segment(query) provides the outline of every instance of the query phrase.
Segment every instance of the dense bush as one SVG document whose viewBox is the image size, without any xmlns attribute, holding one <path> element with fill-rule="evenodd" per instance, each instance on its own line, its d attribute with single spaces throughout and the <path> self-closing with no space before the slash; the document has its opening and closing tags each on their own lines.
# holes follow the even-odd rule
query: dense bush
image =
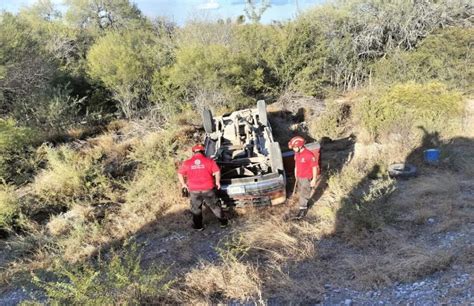
<svg viewBox="0 0 474 306">
<path fill-rule="evenodd" d="M 435 82 L 431 82 L 426 84 L 409 83 L 399 84 L 394 86 L 381 94 L 378 93 L 373 96 L 369 96 L 356 106 L 355 114 L 363 128 L 367 130 L 374 139 L 390 133 L 396 133 L 403 129 L 413 130 L 416 126 L 421 126 L 430 131 L 435 131 L 447 133 L 457 130 L 461 127 L 461 117 L 463 110 L 463 102 L 461 94 L 457 92 L 448 90 L 446 86 L 441 83 Z"/>
<path fill-rule="evenodd" d="M 417 82 L 428 82 L 432 80 L 439 80 L 444 82 L 452 88 L 458 88 L 464 91 L 472 92 L 474 80 L 474 69 L 471 63 L 470 57 L 474 32 L 473 28 L 448 28 L 431 35 L 421 42 L 418 48 L 412 52 L 395 51 L 385 58 L 376 63 L 374 67 L 374 79 L 375 83 L 392 84 L 398 82 L 416 81 Z"/>
<path fill-rule="evenodd" d="M 359 88 L 371 74 L 371 66 L 377 59 L 382 58 L 393 50 L 413 50 L 426 37 L 439 28 L 458 25 L 465 26 L 471 25 L 469 18 L 469 11 L 472 7 L 468 1 L 444 1 L 436 2 L 424 1 L 420 2 L 408 1 L 401 1 L 391 2 L 376 0 L 366 1 L 355 0 L 351 1 L 339 1 L 314 8 L 299 18 L 305 18 L 319 26 L 326 40 L 327 54 L 324 64 L 324 72 L 331 85 L 339 89 Z"/>
</svg>

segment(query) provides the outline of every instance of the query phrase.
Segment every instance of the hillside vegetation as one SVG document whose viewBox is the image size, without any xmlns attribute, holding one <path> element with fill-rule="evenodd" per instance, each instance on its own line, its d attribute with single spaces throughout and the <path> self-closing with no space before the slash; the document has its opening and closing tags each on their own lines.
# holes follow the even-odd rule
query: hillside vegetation
<svg viewBox="0 0 474 306">
<path fill-rule="evenodd" d="M 214 21 L 196 18 L 181 27 L 163 18 L 149 19 L 128 0 L 67 0 L 64 12 L 57 9 L 50 0 L 41 0 L 16 14 L 0 13 L 0 296 L 24 287 L 31 294 L 3 302 L 38 301 L 64 304 L 221 303 L 234 301 L 315 303 L 322 299 L 327 283 L 367 290 L 415 280 L 459 266 L 472 270 L 472 245 L 457 241 L 444 249 L 438 238 L 455 231 L 468 233 L 474 220 L 472 187 L 474 183 L 473 29 L 472 24 L 473 6 L 470 1 L 333 1 L 302 13 L 293 20 L 265 25 L 240 19 Z M 230 228 L 222 231 L 211 221 L 204 234 L 191 232 L 187 201 L 177 194 L 176 166 L 189 155 L 189 147 L 203 135 L 199 113 L 206 106 L 218 114 L 254 105 L 257 99 L 266 99 L 275 136 L 284 148 L 289 137 L 300 133 L 323 143 L 323 178 L 317 193 L 317 202 L 304 222 L 287 222 L 294 199 L 279 207 L 234 212 Z M 419 165 L 420 176 L 409 181 L 397 181 L 388 177 L 386 169 L 392 163 L 406 161 Z M 423 149 L 434 146 L 443 149 L 440 167 L 427 167 L 422 164 Z"/>
</svg>

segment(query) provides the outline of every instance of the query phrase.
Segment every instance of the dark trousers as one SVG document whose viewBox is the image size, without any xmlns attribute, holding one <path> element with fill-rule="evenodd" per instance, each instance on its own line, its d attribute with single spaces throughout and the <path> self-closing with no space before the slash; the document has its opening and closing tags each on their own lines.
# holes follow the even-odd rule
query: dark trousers
<svg viewBox="0 0 474 306">
<path fill-rule="evenodd" d="M 203 204 L 210 208 L 213 213 L 219 220 L 223 220 L 223 216 L 221 208 L 218 204 L 218 199 L 214 190 L 208 190 L 204 191 L 190 191 L 191 207 L 191 211 L 193 215 L 194 228 L 202 228 L 202 208 Z"/>
<path fill-rule="evenodd" d="M 302 209 L 308 209 L 308 203 L 310 199 L 311 195 L 312 189 L 310 185 L 311 181 L 311 179 L 301 178 L 297 178 L 298 189 L 299 197 L 299 208 Z"/>
</svg>

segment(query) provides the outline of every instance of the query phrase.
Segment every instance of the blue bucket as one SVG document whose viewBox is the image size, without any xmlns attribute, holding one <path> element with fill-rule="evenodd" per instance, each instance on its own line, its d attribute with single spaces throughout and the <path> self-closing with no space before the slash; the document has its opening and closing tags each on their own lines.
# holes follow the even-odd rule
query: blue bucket
<svg viewBox="0 0 474 306">
<path fill-rule="evenodd" d="M 440 150 L 438 149 L 428 149 L 424 151 L 424 159 L 427 164 L 437 165 L 439 163 L 440 155 Z"/>
</svg>

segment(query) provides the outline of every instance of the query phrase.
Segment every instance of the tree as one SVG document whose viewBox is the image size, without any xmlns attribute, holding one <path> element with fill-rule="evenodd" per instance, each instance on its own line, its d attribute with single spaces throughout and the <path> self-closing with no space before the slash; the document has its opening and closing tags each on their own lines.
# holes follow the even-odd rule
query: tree
<svg viewBox="0 0 474 306">
<path fill-rule="evenodd" d="M 20 14 L 33 19 L 40 19 L 46 21 L 51 21 L 59 19 L 62 17 L 61 11 L 57 9 L 54 3 L 50 0 L 36 0 L 38 1 L 29 7 L 24 7 L 20 10 Z"/>
<path fill-rule="evenodd" d="M 130 30 L 123 32 L 109 32 L 95 43 L 90 50 L 87 57 L 89 74 L 93 78 L 100 81 L 113 92 L 121 110 L 126 118 L 130 118 L 137 114 L 139 110 L 145 108 L 149 105 L 150 83 L 155 70 L 159 69 L 165 65 L 170 60 L 169 49 L 163 49 L 159 41 L 159 37 L 149 30 Z"/>
<path fill-rule="evenodd" d="M 270 0 L 261 0 L 258 8 L 255 0 L 246 0 L 246 5 L 244 10 L 249 20 L 250 20 L 254 23 L 258 23 L 260 21 L 263 14 L 270 6 L 271 8 Z"/>
<path fill-rule="evenodd" d="M 69 7 L 66 13 L 66 19 L 74 25 L 80 28 L 91 29 L 101 32 L 108 29 L 129 29 L 136 28 L 145 21 L 145 19 L 136 5 L 128 0 L 66 0 L 66 3 Z"/>
<path fill-rule="evenodd" d="M 32 28 L 25 22 L 18 17 L 4 12 L 0 17 L 0 59 L 0 113 L 7 114 L 17 111 L 21 109 L 26 110 L 31 109 L 30 104 L 34 102 L 34 95 L 39 92 L 46 90 L 54 76 L 56 68 L 55 63 L 46 57 L 39 43 L 34 37 Z M 27 121 L 32 118 L 26 116 L 22 119 Z"/>
<path fill-rule="evenodd" d="M 163 72 L 164 78 L 156 80 L 154 88 L 155 94 L 160 94 L 170 91 L 172 95 L 162 98 L 162 100 L 171 99 L 193 103 L 196 108 L 200 109 L 204 107 L 225 107 L 243 105 L 249 102 L 249 98 L 258 96 L 263 86 L 263 69 L 257 66 L 254 60 L 245 54 L 226 46 L 218 44 L 204 45 L 182 46 L 177 50 L 175 64 Z"/>
</svg>

